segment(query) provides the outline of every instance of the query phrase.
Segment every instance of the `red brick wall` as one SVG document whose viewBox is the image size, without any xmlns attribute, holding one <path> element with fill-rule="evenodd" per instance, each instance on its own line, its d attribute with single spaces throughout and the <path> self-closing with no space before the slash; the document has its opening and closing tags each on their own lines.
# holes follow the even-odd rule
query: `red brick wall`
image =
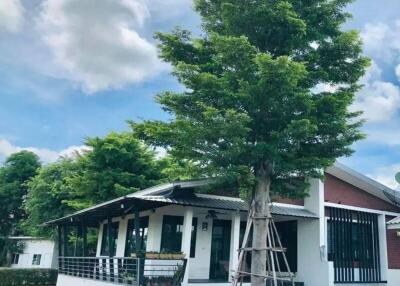
<svg viewBox="0 0 400 286">
<path fill-rule="evenodd" d="M 400 237 L 397 236 L 396 231 L 397 230 L 387 230 L 387 241 L 388 257 L 388 261 L 389 269 L 400 269 Z"/>
<path fill-rule="evenodd" d="M 324 186 L 325 192 L 325 201 L 328 202 L 359 207 L 380 210 L 385 211 L 400 212 L 400 208 L 397 207 L 364 191 L 333 176 L 326 173 Z"/>
</svg>

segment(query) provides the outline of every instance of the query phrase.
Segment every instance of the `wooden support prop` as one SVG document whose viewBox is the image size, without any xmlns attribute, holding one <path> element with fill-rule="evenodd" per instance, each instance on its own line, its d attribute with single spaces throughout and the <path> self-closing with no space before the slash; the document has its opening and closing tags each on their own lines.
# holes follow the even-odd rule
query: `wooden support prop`
<svg viewBox="0 0 400 286">
<path fill-rule="evenodd" d="M 290 282 L 292 286 L 294 286 L 294 276 L 290 269 L 286 255 L 286 248 L 283 247 L 274 221 L 271 215 L 263 216 L 254 216 L 254 200 L 250 207 L 245 233 L 241 247 L 238 249 L 239 253 L 239 259 L 236 270 L 231 270 L 234 272 L 232 282 L 232 286 L 237 286 L 239 282 L 242 285 L 244 277 L 248 276 L 263 277 L 264 279 L 272 282 L 274 286 L 278 286 L 280 281 Z M 245 261 L 245 253 L 246 253 L 252 251 L 267 251 L 266 275 L 262 275 L 249 272 L 244 269 Z M 254 220 L 260 220 L 263 219 L 267 221 L 267 246 L 264 248 L 254 248 L 249 245 L 250 241 L 249 237 Z M 283 259 L 284 265 L 281 265 L 280 257 Z M 268 200 L 268 204 L 272 203 Z"/>
</svg>

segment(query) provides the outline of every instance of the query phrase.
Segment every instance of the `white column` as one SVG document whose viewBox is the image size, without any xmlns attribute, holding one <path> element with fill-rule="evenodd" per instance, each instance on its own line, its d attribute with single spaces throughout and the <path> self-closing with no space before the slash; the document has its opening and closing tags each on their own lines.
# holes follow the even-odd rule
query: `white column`
<svg viewBox="0 0 400 286">
<path fill-rule="evenodd" d="M 162 225 L 162 220 L 163 218 L 161 214 L 157 213 L 157 209 L 155 212 L 150 214 L 149 217 L 148 235 L 147 238 L 146 252 L 154 251 L 159 252 L 160 250 L 161 245 Z"/>
<path fill-rule="evenodd" d="M 231 250 L 229 268 L 231 270 L 236 270 L 238 263 L 238 254 L 239 254 L 238 250 L 240 247 L 240 212 L 236 212 L 232 214 L 232 218 L 231 239 Z M 233 271 L 230 271 L 229 275 L 229 279 L 230 283 L 232 281 L 232 277 Z"/>
<path fill-rule="evenodd" d="M 322 181 L 317 179 L 310 179 L 310 185 L 309 196 L 305 198 L 304 207 L 318 216 L 318 219 L 298 219 L 298 232 L 297 236 L 298 240 L 298 270 L 296 278 L 298 282 L 303 282 L 308 286 L 318 286 L 322 285 L 327 286 L 333 286 L 332 263 L 327 262 L 326 251 L 324 201 L 324 185 Z"/>
<path fill-rule="evenodd" d="M 386 222 L 385 215 L 379 215 L 378 218 L 378 223 L 379 241 L 380 255 L 381 275 L 381 280 L 386 282 L 387 278 L 388 266 L 387 245 L 387 237 Z"/>
<path fill-rule="evenodd" d="M 98 237 L 96 253 L 96 256 L 99 257 L 101 252 L 101 247 L 103 232 L 104 227 L 104 223 L 101 223 L 99 227 Z"/>
<path fill-rule="evenodd" d="M 190 248 L 191 240 L 192 228 L 193 212 L 193 208 L 191 207 L 185 207 L 184 215 L 182 239 L 181 251 L 185 254 L 187 260 L 186 269 L 183 281 L 184 286 L 188 285 L 189 273 L 189 268 L 190 262 L 189 264 L 190 254 Z"/>
<path fill-rule="evenodd" d="M 119 227 L 117 243 L 116 252 L 116 256 L 119 257 L 124 257 L 125 255 L 125 246 L 126 242 L 127 232 L 128 219 L 126 218 L 122 219 L 121 217 L 121 219 L 119 222 Z"/>
</svg>

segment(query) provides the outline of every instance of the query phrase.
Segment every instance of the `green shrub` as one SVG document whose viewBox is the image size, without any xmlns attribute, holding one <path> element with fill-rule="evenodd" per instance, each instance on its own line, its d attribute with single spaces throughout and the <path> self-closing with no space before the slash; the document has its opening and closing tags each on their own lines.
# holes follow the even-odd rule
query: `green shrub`
<svg viewBox="0 0 400 286">
<path fill-rule="evenodd" d="M 58 276 L 57 270 L 53 269 L 30 269 L 4 268 L 0 268 L 0 286 L 14 286 L 37 285 L 55 285 L 57 280 L 57 274 Z"/>
</svg>

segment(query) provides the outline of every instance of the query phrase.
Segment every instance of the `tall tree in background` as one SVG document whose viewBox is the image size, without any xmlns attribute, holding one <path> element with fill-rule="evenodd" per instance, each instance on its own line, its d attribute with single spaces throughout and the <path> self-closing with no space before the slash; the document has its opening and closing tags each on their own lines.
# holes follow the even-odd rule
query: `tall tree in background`
<svg viewBox="0 0 400 286">
<path fill-rule="evenodd" d="M 195 9 L 202 16 L 204 35 L 200 38 L 193 38 L 189 31 L 178 29 L 171 33 L 158 33 L 162 58 L 174 67 L 173 73 L 186 88 L 183 93 L 167 92 L 157 95 L 157 100 L 165 110 L 173 115 L 171 122 L 149 121 L 139 124 L 132 123 L 133 128 L 142 138 L 155 145 L 169 148 L 171 154 L 177 158 L 190 159 L 201 172 L 214 176 L 237 179 L 243 191 L 255 201 L 255 216 L 262 217 L 271 214 L 267 202 L 271 193 L 295 197 L 307 195 L 307 177 L 322 178 L 324 169 L 334 163 L 335 158 L 352 154 L 350 145 L 364 136 L 358 130 L 362 122 L 357 120 L 358 112 L 351 113 L 348 109 L 360 87 L 357 82 L 364 72 L 370 61 L 362 55 L 362 47 L 357 31 L 341 31 L 341 26 L 349 16 L 343 9 L 352 0 L 319 0 L 311 1 L 285 0 L 195 0 Z M 254 223 L 253 234 L 252 273 L 252 285 L 264 286 L 266 255 L 266 220 L 258 220 Z M 319 89 L 322 84 L 336 87 L 335 91 L 326 92 Z"/>
<path fill-rule="evenodd" d="M 28 188 L 27 183 L 31 178 L 35 176 L 40 165 L 39 159 L 37 155 L 28 151 L 23 151 L 10 155 L 6 160 L 3 167 L 0 168 L 0 236 L 6 236 L 20 233 L 19 224 L 20 220 L 24 219 L 26 215 L 23 204 L 27 194 L 28 194 Z"/>
<path fill-rule="evenodd" d="M 71 185 L 70 180 L 81 172 L 81 166 L 76 160 L 69 158 L 62 158 L 58 161 L 41 167 L 37 175 L 30 180 L 28 184 L 30 191 L 26 200 L 25 207 L 28 217 L 22 223 L 22 227 L 26 234 L 37 236 L 49 237 L 53 234 L 54 230 L 40 227 L 42 223 L 62 217 L 73 212 L 75 209 L 68 205 L 67 202 L 73 200 L 74 191 Z"/>
<path fill-rule="evenodd" d="M 157 184 L 169 179 L 175 179 L 177 174 L 183 169 L 185 165 L 179 164 L 169 156 L 162 159 L 156 159 L 155 153 L 139 140 L 133 136 L 132 131 L 123 133 L 111 133 L 102 138 L 97 137 L 87 139 L 85 143 L 90 148 L 82 154 L 77 154 L 76 158 L 62 158 L 56 162 L 42 167 L 37 175 L 28 184 L 30 191 L 25 206 L 29 216 L 22 224 L 26 232 L 32 235 L 51 236 L 54 230 L 39 227 L 40 224 L 53 219 L 59 218 L 81 209 Z"/>
<path fill-rule="evenodd" d="M 0 266 L 7 265 L 7 255 L 14 244 L 7 240 L 8 236 L 21 234 L 20 221 L 26 217 L 26 213 L 23 204 L 28 193 L 28 189 L 27 182 L 36 174 L 40 164 L 38 156 L 31 152 L 25 151 L 19 152 L 9 156 L 2 167 L 0 167 Z"/>
<path fill-rule="evenodd" d="M 80 209 L 140 190 L 158 184 L 163 178 L 160 166 L 156 160 L 155 153 L 139 140 L 133 136 L 132 132 L 118 133 L 111 132 L 103 138 L 96 137 L 87 139 L 85 143 L 92 150 L 77 158 L 78 162 L 81 166 L 81 171 L 70 179 L 70 183 L 74 192 L 71 196 L 75 199 L 65 202 L 75 209 Z"/>
</svg>

